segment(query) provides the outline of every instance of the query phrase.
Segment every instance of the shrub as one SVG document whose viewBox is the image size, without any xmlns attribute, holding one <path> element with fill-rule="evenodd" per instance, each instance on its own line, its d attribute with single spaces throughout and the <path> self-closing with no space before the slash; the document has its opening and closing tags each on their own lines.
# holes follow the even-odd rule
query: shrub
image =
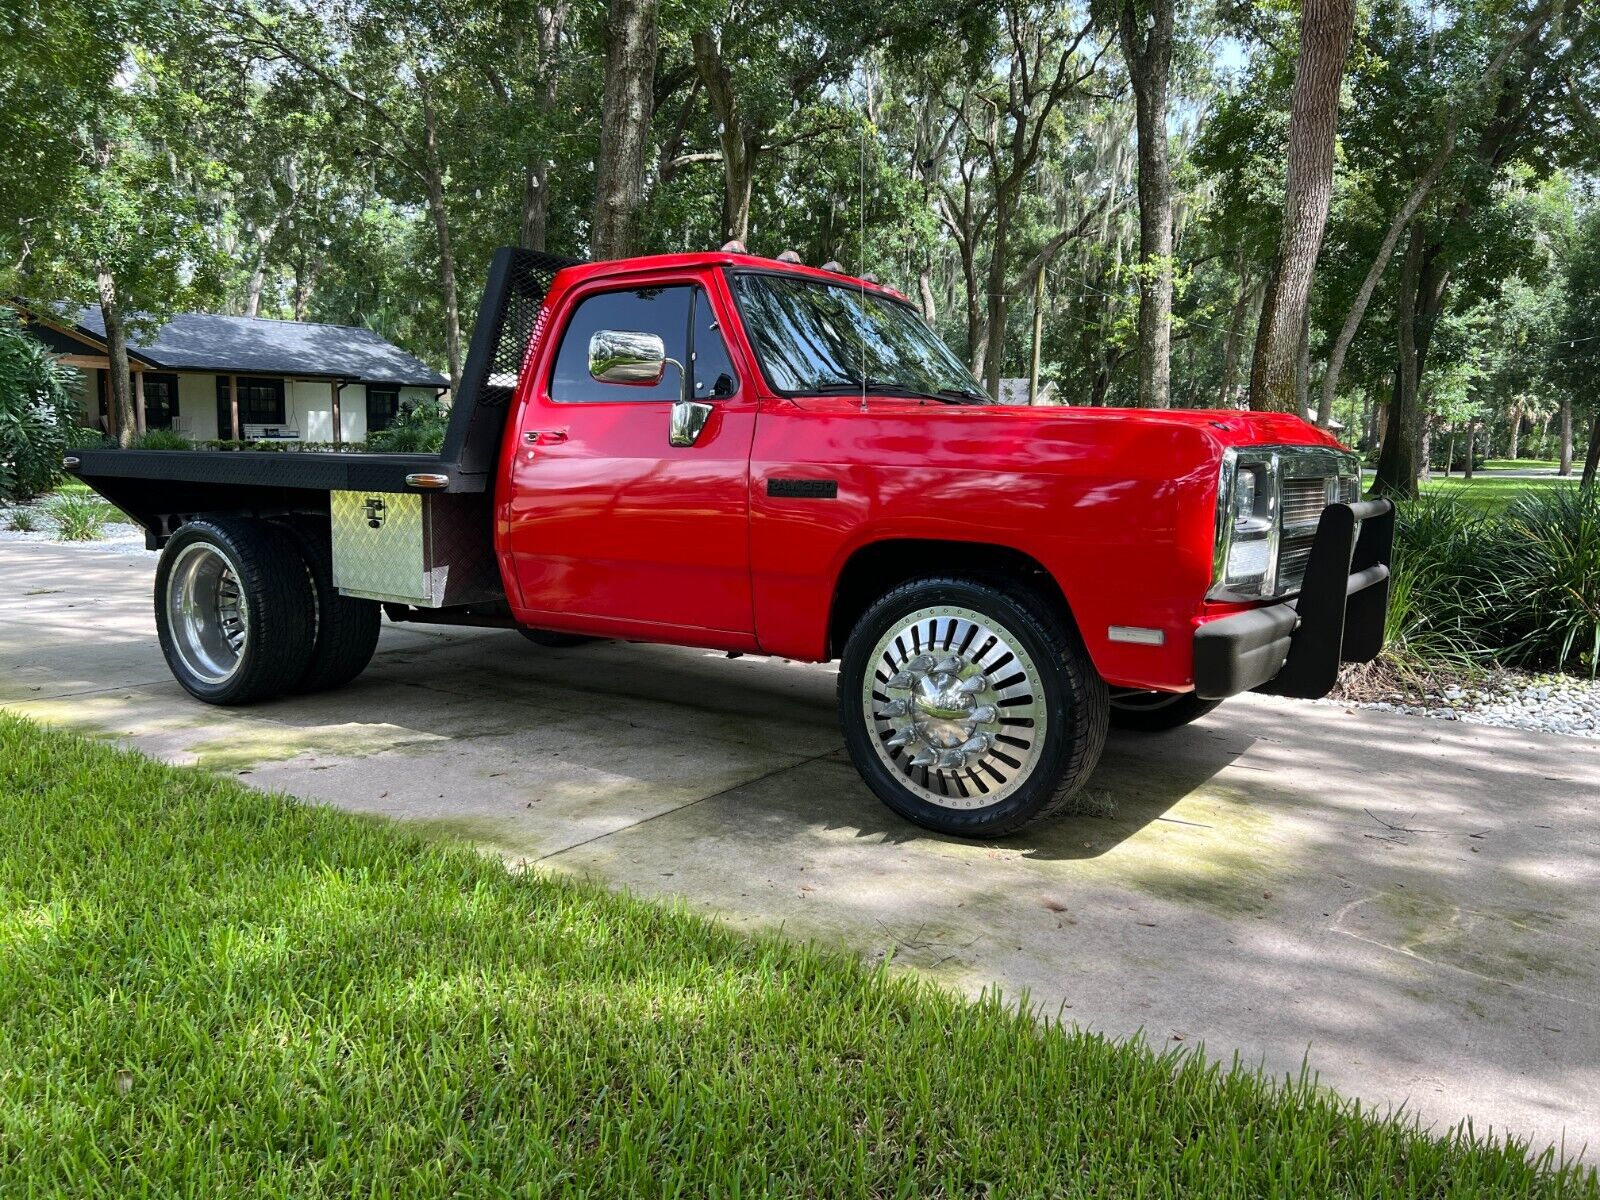
<svg viewBox="0 0 1600 1200">
<path fill-rule="evenodd" d="M 193 443 L 183 435 L 169 429 L 150 429 L 133 440 L 132 448 L 143 450 L 193 450 Z"/>
<path fill-rule="evenodd" d="M 68 447 L 68 432 L 76 427 L 76 406 L 69 392 L 77 377 L 74 371 L 60 366 L 46 348 L 24 331 L 14 310 L 0 308 L 0 498 L 16 501 L 28 500 L 49 490 L 61 475 L 61 460 Z"/>
<path fill-rule="evenodd" d="M 19 507 L 11 511 L 7 519 L 7 529 L 16 532 L 34 532 L 37 528 L 37 516 L 31 508 Z"/>
<path fill-rule="evenodd" d="M 46 510 L 56 524 L 59 538 L 65 541 L 85 541 L 96 540 L 103 536 L 105 525 L 116 510 L 94 495 L 70 493 L 55 497 Z"/>
<path fill-rule="evenodd" d="M 1399 506 L 1384 660 L 1403 675 L 1436 667 L 1458 669 L 1497 665 L 1600 673 L 1600 492 L 1558 487 L 1527 491 L 1503 510 L 1486 509 L 1460 494 L 1433 494 Z"/>
<path fill-rule="evenodd" d="M 116 441 L 97 428 L 75 426 L 66 432 L 66 449 L 97 449 L 115 447 Z"/>
<path fill-rule="evenodd" d="M 367 442 L 367 449 L 374 452 L 389 453 L 436 453 L 442 449 L 449 418 L 449 409 L 438 400 L 418 400 L 404 405 L 388 428 L 370 433 Z"/>
<path fill-rule="evenodd" d="M 1514 663 L 1585 672 L 1594 678 L 1600 671 L 1600 489 L 1550 488 L 1531 492 L 1516 499 L 1498 519 L 1502 529 L 1497 550 L 1500 605 L 1507 639 L 1506 659 Z"/>
<path fill-rule="evenodd" d="M 1386 658 L 1403 672 L 1437 666 L 1468 668 L 1483 662 L 1491 648 L 1483 636 L 1489 625 L 1493 587 L 1493 521 L 1480 509 L 1450 496 L 1433 495 L 1402 505 L 1397 513 L 1392 582 L 1386 628 L 1387 642 Z"/>
</svg>

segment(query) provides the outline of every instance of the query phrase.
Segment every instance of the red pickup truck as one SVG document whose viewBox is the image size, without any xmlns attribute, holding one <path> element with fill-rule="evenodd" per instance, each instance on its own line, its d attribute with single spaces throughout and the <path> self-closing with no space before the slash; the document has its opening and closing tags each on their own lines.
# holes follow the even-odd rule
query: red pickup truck
<svg viewBox="0 0 1600 1200">
<path fill-rule="evenodd" d="M 518 628 L 540 643 L 614 637 L 839 663 L 838 710 L 845 741 L 865 781 L 896 813 L 944 833 L 992 837 L 1059 809 L 1092 773 L 1109 728 L 1172 729 L 1246 689 L 1313 698 L 1330 690 L 1341 661 L 1370 661 L 1382 646 L 1393 514 L 1387 501 L 1360 501 L 1358 459 L 1297 417 L 1235 412 L 998 406 L 899 293 L 840 273 L 738 253 L 671 255 L 590 264 L 508 249 L 496 253 L 443 452 L 427 455 L 91 450 L 67 459 L 67 468 L 140 522 L 160 556 L 154 601 L 162 649 L 176 679 L 199 700 L 225 705 L 338 686 L 358 676 L 373 655 L 380 619 Z"/>
</svg>

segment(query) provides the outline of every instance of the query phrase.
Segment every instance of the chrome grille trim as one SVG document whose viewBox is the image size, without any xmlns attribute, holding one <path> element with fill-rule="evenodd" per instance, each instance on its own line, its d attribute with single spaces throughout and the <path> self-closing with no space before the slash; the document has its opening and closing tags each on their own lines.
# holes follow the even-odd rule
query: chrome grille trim
<svg viewBox="0 0 1600 1200">
<path fill-rule="evenodd" d="M 1208 599 L 1259 600 L 1283 598 L 1300 590 L 1323 510 L 1333 502 L 1359 502 L 1361 486 L 1359 459 L 1350 451 L 1321 446 L 1247 446 L 1226 450 L 1218 483 L 1215 571 Z M 1232 543 L 1231 497 L 1235 472 L 1244 461 L 1267 464 L 1268 477 L 1275 483 L 1271 539 L 1271 565 L 1260 593 L 1232 590 L 1223 584 L 1223 574 Z"/>
</svg>

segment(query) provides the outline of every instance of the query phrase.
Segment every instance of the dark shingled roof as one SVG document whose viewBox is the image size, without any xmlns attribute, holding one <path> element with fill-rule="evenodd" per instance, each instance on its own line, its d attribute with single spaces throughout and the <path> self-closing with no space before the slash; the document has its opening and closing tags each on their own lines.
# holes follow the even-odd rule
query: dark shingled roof
<svg viewBox="0 0 1600 1200">
<path fill-rule="evenodd" d="M 415 357 L 365 328 L 237 316 L 182 313 L 174 315 L 152 338 L 129 338 L 129 349 L 141 359 L 158 368 L 228 373 L 326 377 L 365 382 L 444 388 L 450 381 Z M 76 320 L 79 330 L 103 342 L 106 334 L 99 306 L 84 308 Z"/>
</svg>

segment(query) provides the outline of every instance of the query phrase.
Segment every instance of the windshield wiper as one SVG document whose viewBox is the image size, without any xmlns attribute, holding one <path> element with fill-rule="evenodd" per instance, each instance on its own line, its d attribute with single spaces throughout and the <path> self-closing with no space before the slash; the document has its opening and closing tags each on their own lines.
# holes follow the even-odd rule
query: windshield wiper
<svg viewBox="0 0 1600 1200">
<path fill-rule="evenodd" d="M 853 395 L 865 392 L 931 400 L 948 404 L 959 404 L 967 402 L 959 397 L 970 395 L 954 389 L 926 390 L 870 377 L 864 382 L 843 380 L 806 389 L 806 394 L 823 395 Z"/>
<path fill-rule="evenodd" d="M 956 387 L 939 389 L 939 394 L 943 397 L 948 397 L 954 402 L 970 401 L 976 404 L 988 404 L 993 402 L 986 392 L 965 388 Z"/>
</svg>

